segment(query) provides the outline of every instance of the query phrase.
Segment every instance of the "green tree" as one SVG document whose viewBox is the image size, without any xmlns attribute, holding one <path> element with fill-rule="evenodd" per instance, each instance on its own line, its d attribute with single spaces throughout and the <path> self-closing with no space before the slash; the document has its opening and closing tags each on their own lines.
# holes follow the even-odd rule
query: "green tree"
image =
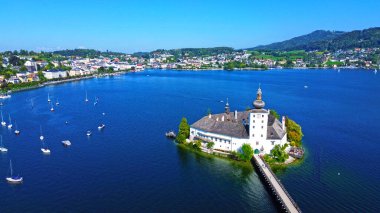
<svg viewBox="0 0 380 213">
<path fill-rule="evenodd" d="M 271 109 L 270 112 L 270 114 L 274 116 L 275 118 L 280 119 L 280 116 L 275 110 Z"/>
<path fill-rule="evenodd" d="M 176 138 L 179 143 L 183 143 L 185 142 L 188 137 L 189 139 L 190 133 L 190 127 L 188 123 L 186 118 L 184 117 L 183 117 L 179 126 L 179 130 L 177 136 L 177 138 Z"/>
<path fill-rule="evenodd" d="M 281 147 L 280 145 L 275 145 L 275 146 L 271 151 L 271 155 L 272 159 L 276 162 L 281 162 L 281 163 L 285 162 L 288 157 L 289 157 L 285 150 L 287 146 L 287 144 Z"/>
<path fill-rule="evenodd" d="M 207 149 L 212 149 L 214 147 L 215 143 L 214 142 L 210 142 L 208 143 L 207 144 Z"/>
<path fill-rule="evenodd" d="M 287 133 L 288 141 L 292 142 L 296 145 L 294 146 L 300 147 L 302 144 L 303 133 L 302 132 L 301 126 L 294 121 L 287 117 L 285 122 Z"/>
<path fill-rule="evenodd" d="M 38 73 L 37 74 L 41 82 L 42 81 L 46 81 L 47 80 L 45 76 L 44 76 L 42 71 L 38 71 Z"/>
<path fill-rule="evenodd" d="M 27 71 L 27 70 L 26 66 L 22 65 L 20 68 L 21 73 L 22 72 Z"/>
<path fill-rule="evenodd" d="M 198 151 L 201 150 L 201 141 L 199 140 L 198 140 L 194 141 L 194 143 L 192 145 L 193 149 L 198 150 Z"/>
<path fill-rule="evenodd" d="M 252 157 L 254 152 L 252 148 L 249 144 L 243 144 L 242 148 L 241 149 L 240 156 L 239 154 L 240 159 L 244 160 L 245 161 L 249 161 Z"/>
</svg>

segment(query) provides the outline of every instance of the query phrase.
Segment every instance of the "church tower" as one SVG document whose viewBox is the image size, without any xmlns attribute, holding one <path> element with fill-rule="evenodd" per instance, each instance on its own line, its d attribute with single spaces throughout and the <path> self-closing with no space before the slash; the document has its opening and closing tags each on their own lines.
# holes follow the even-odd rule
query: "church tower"
<svg viewBox="0 0 380 213">
<path fill-rule="evenodd" d="M 269 113 L 268 110 L 263 109 L 265 105 L 265 103 L 262 99 L 262 91 L 260 85 L 257 91 L 256 98 L 256 99 L 253 103 L 254 108 L 255 109 L 251 110 L 250 117 L 250 125 L 249 138 L 251 146 L 255 149 L 260 149 L 258 150 L 263 151 L 264 144 L 267 139 L 268 117 Z"/>
</svg>

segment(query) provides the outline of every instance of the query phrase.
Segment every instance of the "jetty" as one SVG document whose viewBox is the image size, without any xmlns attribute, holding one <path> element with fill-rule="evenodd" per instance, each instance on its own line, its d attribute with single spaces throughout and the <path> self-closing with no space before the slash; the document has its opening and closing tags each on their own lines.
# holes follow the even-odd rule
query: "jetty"
<svg viewBox="0 0 380 213">
<path fill-rule="evenodd" d="M 270 168 L 264 161 L 260 155 L 256 154 L 255 153 L 252 159 L 253 159 L 253 163 L 259 175 L 268 189 L 272 192 L 272 194 L 277 201 L 282 211 L 292 213 L 298 213 L 302 212 L 294 200 L 293 200 L 280 181 Z"/>
</svg>

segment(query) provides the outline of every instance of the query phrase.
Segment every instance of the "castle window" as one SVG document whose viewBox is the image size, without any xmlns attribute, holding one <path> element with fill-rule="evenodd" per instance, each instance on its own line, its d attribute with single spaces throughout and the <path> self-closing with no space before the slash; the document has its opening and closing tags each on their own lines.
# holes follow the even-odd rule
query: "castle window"
<svg viewBox="0 0 380 213">
<path fill-rule="evenodd" d="M 263 137 L 263 134 L 261 134 L 261 137 Z"/>
<path fill-rule="evenodd" d="M 253 123 L 255 123 L 255 120 L 253 120 Z"/>
<path fill-rule="evenodd" d="M 252 137 L 254 137 L 254 134 L 252 134 Z"/>
<path fill-rule="evenodd" d="M 272 145 L 274 145 L 275 141 L 271 141 Z"/>
<path fill-rule="evenodd" d="M 256 145 L 259 145 L 259 143 L 260 142 L 256 141 Z"/>
<path fill-rule="evenodd" d="M 252 126 L 253 130 L 255 127 L 256 126 Z"/>
<path fill-rule="evenodd" d="M 252 116 L 255 117 L 255 115 Z"/>
<path fill-rule="evenodd" d="M 264 120 L 262 120 L 262 123 L 264 123 Z"/>
<path fill-rule="evenodd" d="M 260 127 L 263 129 L 263 126 Z"/>
</svg>

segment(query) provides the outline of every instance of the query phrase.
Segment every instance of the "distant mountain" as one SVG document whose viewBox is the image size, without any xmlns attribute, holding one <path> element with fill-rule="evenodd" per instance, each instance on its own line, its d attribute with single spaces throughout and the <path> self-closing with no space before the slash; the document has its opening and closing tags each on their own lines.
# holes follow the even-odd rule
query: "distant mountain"
<svg viewBox="0 0 380 213">
<path fill-rule="evenodd" d="M 341 31 L 333 31 L 317 30 L 307 35 L 305 35 L 296 37 L 285 41 L 273 43 L 268 45 L 261 45 L 253 48 L 249 48 L 249 49 L 254 50 L 288 50 L 303 49 L 299 47 L 301 47 L 309 44 L 314 42 L 318 42 L 326 40 L 330 40 L 338 37 L 343 34 L 345 33 Z"/>
<path fill-rule="evenodd" d="M 363 30 L 357 30 L 349 32 L 335 31 L 328 31 L 318 30 L 306 35 L 293 38 L 282 42 L 278 42 L 267 45 L 263 45 L 247 49 L 250 50 L 283 50 L 287 51 L 292 50 L 330 50 L 332 51 L 340 49 L 365 48 L 376 47 L 380 47 L 380 28 L 371 28 Z"/>
</svg>

